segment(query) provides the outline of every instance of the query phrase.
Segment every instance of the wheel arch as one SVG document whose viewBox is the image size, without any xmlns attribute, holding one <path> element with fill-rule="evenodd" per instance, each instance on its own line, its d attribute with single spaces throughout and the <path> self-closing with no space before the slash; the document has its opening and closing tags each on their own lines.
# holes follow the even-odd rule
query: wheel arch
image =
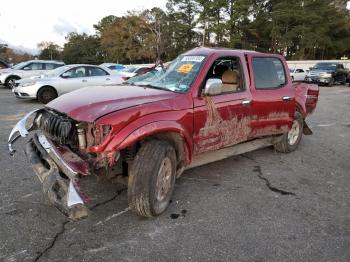
<svg viewBox="0 0 350 262">
<path fill-rule="evenodd" d="M 117 135 L 116 138 L 111 140 L 105 149 L 105 151 L 123 150 L 133 145 L 152 139 L 161 139 L 165 140 L 169 142 L 174 146 L 176 153 L 178 161 L 178 171 L 182 172 L 184 167 L 190 163 L 192 156 L 192 146 L 190 136 L 185 131 L 180 124 L 174 121 L 157 121 L 144 125 L 133 131 L 123 138 Z"/>
<path fill-rule="evenodd" d="M 6 82 L 9 78 L 15 78 L 17 80 L 21 79 L 21 77 L 15 74 L 10 74 L 12 75 L 7 76 L 5 80 L 5 84 Z"/>
</svg>

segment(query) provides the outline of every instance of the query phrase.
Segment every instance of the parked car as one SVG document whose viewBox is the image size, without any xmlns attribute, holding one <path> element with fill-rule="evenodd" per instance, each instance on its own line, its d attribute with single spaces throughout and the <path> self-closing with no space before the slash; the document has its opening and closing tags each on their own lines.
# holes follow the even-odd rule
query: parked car
<svg viewBox="0 0 350 262">
<path fill-rule="evenodd" d="M 290 74 L 292 78 L 293 81 L 304 81 L 306 77 L 307 72 L 306 71 L 306 70 L 299 68 L 296 68 L 292 69 L 288 69 L 290 70 Z"/>
<path fill-rule="evenodd" d="M 0 69 L 5 69 L 10 67 L 10 65 L 6 62 L 2 60 L 0 60 Z"/>
<path fill-rule="evenodd" d="M 149 72 L 154 69 L 154 67 L 140 66 L 129 66 L 121 72 L 121 77 L 122 75 L 123 80 L 127 80 L 132 77 L 142 75 L 148 72 Z"/>
<path fill-rule="evenodd" d="M 27 157 L 53 204 L 72 219 L 83 218 L 88 212 L 81 190 L 77 185 L 78 180 L 94 173 L 127 184 L 129 207 L 140 216 L 149 217 L 160 215 L 167 208 L 173 192 L 176 179 L 187 169 L 266 146 L 273 145 L 277 151 L 287 153 L 296 150 L 303 134 L 309 135 L 313 133 L 306 123 L 306 119 L 315 109 L 318 99 L 319 90 L 317 85 L 302 83 L 292 83 L 291 78 L 287 75 L 288 69 L 285 59 L 279 55 L 237 50 L 210 48 L 196 48 L 178 57 L 165 72 L 157 78 L 143 79 L 130 85 L 124 85 L 83 88 L 60 97 L 43 107 L 27 114 L 12 130 L 8 140 L 10 153 L 14 153 L 13 144 L 20 136 L 26 137 L 30 131 L 37 131 L 27 143 L 25 150 Z"/>
<path fill-rule="evenodd" d="M 16 87 L 13 88 L 13 93 L 17 98 L 28 99 L 36 99 L 43 103 L 47 103 L 59 96 L 64 94 L 84 87 L 105 85 L 108 84 L 119 84 L 123 82 L 120 75 L 104 67 L 79 64 L 69 65 L 60 67 L 40 77 L 20 80 L 16 82 Z"/>
<path fill-rule="evenodd" d="M 349 70 L 345 68 L 343 64 L 342 63 L 324 62 L 320 62 L 310 69 L 309 73 L 306 76 L 306 81 L 316 83 L 322 85 L 324 85 L 333 86 L 335 82 L 337 82 L 341 84 L 346 84 L 349 73 Z"/>
<path fill-rule="evenodd" d="M 64 63 L 62 62 L 43 60 L 32 60 L 20 63 L 10 68 L 0 70 L 0 84 L 4 84 L 7 88 L 13 88 L 15 85 L 15 81 L 23 78 L 27 78 L 35 76 L 39 76 L 51 70 L 55 69 L 64 65 Z"/>
<path fill-rule="evenodd" d="M 127 68 L 125 66 L 121 64 L 109 63 L 104 63 L 99 66 L 101 66 L 109 68 L 111 70 L 121 71 Z"/>
</svg>

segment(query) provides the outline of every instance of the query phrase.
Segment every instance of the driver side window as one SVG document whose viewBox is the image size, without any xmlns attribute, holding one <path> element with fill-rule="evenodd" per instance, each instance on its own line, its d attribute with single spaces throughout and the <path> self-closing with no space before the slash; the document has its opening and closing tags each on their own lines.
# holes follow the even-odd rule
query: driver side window
<svg viewBox="0 0 350 262">
<path fill-rule="evenodd" d="M 85 67 L 75 67 L 77 68 L 73 68 L 63 73 L 62 76 L 64 78 L 75 78 L 84 77 L 86 76 Z"/>
<path fill-rule="evenodd" d="M 221 94 L 233 93 L 240 92 L 245 90 L 244 78 L 240 61 L 239 57 L 222 57 L 215 60 L 212 65 L 208 72 L 206 77 L 206 81 L 209 79 L 218 79 L 222 81 L 222 90 Z"/>
</svg>

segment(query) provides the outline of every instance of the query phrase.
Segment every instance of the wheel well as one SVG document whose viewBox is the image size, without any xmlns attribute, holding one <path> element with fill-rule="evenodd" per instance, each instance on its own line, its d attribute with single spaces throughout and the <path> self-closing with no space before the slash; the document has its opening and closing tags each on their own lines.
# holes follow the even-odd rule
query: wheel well
<svg viewBox="0 0 350 262">
<path fill-rule="evenodd" d="M 57 97 L 58 95 L 57 90 L 53 87 L 49 85 L 47 85 L 40 87 L 40 88 L 37 92 L 37 98 L 41 90 L 43 90 L 45 88 L 50 88 L 54 90 L 56 94 Z"/>
<path fill-rule="evenodd" d="M 159 139 L 168 141 L 174 148 L 176 153 L 177 159 L 177 176 L 181 175 L 186 165 L 188 164 L 189 160 L 189 155 L 188 157 L 189 152 L 188 148 L 184 139 L 179 133 L 172 131 L 168 131 L 170 132 L 163 132 L 157 133 L 143 139 L 144 140 L 138 141 L 133 145 L 127 148 L 127 150 L 133 147 L 139 148 L 140 147 L 136 145 L 139 145 L 146 141 L 153 139 Z"/>
<path fill-rule="evenodd" d="M 17 75 L 10 75 L 5 79 L 5 83 L 8 79 L 12 78 L 16 78 L 14 79 L 18 80 L 22 78 Z"/>
</svg>

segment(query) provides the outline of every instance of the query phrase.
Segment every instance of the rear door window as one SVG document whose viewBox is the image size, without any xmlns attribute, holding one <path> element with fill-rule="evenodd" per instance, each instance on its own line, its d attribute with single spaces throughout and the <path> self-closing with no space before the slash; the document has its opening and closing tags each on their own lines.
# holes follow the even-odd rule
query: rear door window
<svg viewBox="0 0 350 262">
<path fill-rule="evenodd" d="M 287 84 L 287 79 L 284 68 L 283 64 L 280 59 L 276 58 L 266 57 L 257 57 L 252 60 L 254 74 L 255 84 L 257 90 L 262 90 L 275 89 L 280 88 Z"/>
<path fill-rule="evenodd" d="M 27 65 L 23 68 L 29 68 L 31 70 L 43 70 L 44 68 L 44 64 L 40 63 L 31 63 Z"/>
</svg>

